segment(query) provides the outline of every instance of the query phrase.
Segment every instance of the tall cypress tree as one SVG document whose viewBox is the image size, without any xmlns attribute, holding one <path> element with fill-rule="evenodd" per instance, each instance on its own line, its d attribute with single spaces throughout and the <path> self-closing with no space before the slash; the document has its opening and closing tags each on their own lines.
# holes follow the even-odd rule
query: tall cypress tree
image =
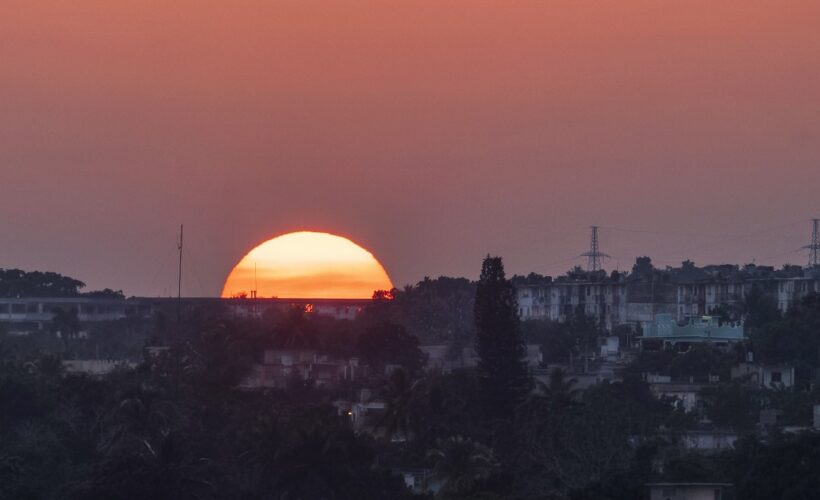
<svg viewBox="0 0 820 500">
<path fill-rule="evenodd" d="M 517 298 L 514 286 L 505 277 L 502 258 L 488 256 L 484 260 L 481 275 L 477 287 L 475 305 L 475 315 L 476 333 L 475 348 L 479 357 L 478 368 L 483 398 L 488 416 L 503 418 L 510 418 L 515 407 L 530 386 L 530 379 L 525 360 L 525 348 L 520 332 Z"/>
</svg>

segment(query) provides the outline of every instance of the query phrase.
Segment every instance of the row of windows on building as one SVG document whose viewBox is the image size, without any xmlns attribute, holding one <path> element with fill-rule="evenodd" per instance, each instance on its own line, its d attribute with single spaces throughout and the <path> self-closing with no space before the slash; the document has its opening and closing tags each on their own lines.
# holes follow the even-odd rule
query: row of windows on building
<svg viewBox="0 0 820 500">
<path fill-rule="evenodd" d="M 13 303 L 0 303 L 0 315 L 5 314 L 7 315 L 12 314 L 16 315 L 27 314 L 45 314 L 54 313 L 57 309 L 66 310 L 75 310 L 82 315 L 110 315 L 114 314 L 125 315 L 137 312 L 137 308 L 130 306 L 91 304 L 63 303 L 56 303 L 52 304 L 42 303 L 24 303 L 17 302 Z"/>
</svg>

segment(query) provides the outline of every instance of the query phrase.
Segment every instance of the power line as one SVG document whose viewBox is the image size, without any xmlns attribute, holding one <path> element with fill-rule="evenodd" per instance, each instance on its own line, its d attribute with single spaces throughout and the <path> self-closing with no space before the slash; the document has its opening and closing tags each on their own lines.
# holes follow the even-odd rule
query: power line
<svg viewBox="0 0 820 500">
<path fill-rule="evenodd" d="M 179 323 L 181 320 L 181 289 L 182 285 L 183 255 L 183 226 L 181 223 L 178 241 L 179 262 L 178 269 L 178 282 L 177 311 L 177 322 Z"/>
<path fill-rule="evenodd" d="M 678 236 L 698 236 L 702 237 L 707 236 L 714 238 L 740 238 L 749 237 L 772 232 L 777 230 L 796 226 L 804 223 L 804 219 L 787 223 L 769 226 L 749 232 L 743 233 L 731 233 L 723 232 L 716 234 L 711 234 L 703 232 L 697 232 L 674 230 L 676 231 L 629 228 L 617 226 L 598 226 L 601 228 L 616 231 L 643 234 L 665 235 Z"/>
</svg>

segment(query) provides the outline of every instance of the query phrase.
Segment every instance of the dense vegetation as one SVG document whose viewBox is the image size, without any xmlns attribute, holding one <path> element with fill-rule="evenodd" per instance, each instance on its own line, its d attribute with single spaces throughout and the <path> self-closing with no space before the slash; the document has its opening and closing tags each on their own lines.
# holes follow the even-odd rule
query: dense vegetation
<svg viewBox="0 0 820 500">
<path fill-rule="evenodd" d="M 522 367 L 523 342 L 541 343 L 546 362 L 583 358 L 592 348 L 600 327 L 581 314 L 566 324 L 518 322 L 514 294 L 499 259 L 487 258 L 479 283 L 447 279 L 431 280 L 410 289 L 379 294 L 361 317 L 351 322 L 310 315 L 299 309 L 269 313 L 257 320 L 232 318 L 215 309 L 189 311 L 179 324 L 161 315 L 146 323 L 132 319 L 98 328 L 86 338 L 58 338 L 46 332 L 26 337 L 0 336 L 0 499 L 119 499 L 166 498 L 353 499 L 412 498 L 399 472 L 428 470 L 441 498 L 528 499 L 641 499 L 647 481 L 733 482 L 737 499 L 810 499 L 820 491 L 820 438 L 817 433 L 782 432 L 783 426 L 811 426 L 812 406 L 820 402 L 820 393 L 814 387 L 820 341 L 820 296 L 810 296 L 783 317 L 758 295 L 750 298 L 752 335 L 750 344 L 726 351 L 703 345 L 686 352 L 642 351 L 624 371 L 622 381 L 595 385 L 581 392 L 572 376 L 558 369 L 536 380 Z M 314 349 L 339 357 L 356 356 L 374 369 L 371 378 L 326 389 L 295 378 L 286 389 L 246 391 L 236 388 L 265 348 Z M 446 374 L 422 371 L 424 359 L 415 330 L 474 343 L 481 360 L 478 367 Z M 797 389 L 764 389 L 731 379 L 729 371 L 751 351 L 766 361 L 794 363 L 800 368 Z M 704 415 L 689 414 L 651 393 L 643 373 L 657 373 L 677 379 L 718 377 L 704 392 Z M 734 448 L 711 454 L 687 452 L 679 445 L 682 432 L 698 427 L 702 418 L 743 435 Z M 106 355 L 139 359 L 139 367 L 102 378 L 65 374 L 60 358 L 85 357 L 102 350 Z M 355 432 L 348 417 L 332 404 L 339 400 L 357 401 L 362 388 L 385 402 L 387 408 L 369 432 Z M 762 408 L 779 411 L 782 426 L 762 434 L 757 421 Z M 446 319 L 441 288 L 448 288 L 468 310 Z M 441 316 L 407 320 L 424 310 Z M 142 350 L 143 344 L 171 346 L 167 349 Z"/>
<path fill-rule="evenodd" d="M 83 293 L 80 292 L 86 285 L 81 281 L 53 272 L 42 272 L 38 271 L 28 272 L 18 269 L 0 269 L 0 297 L 12 298 L 19 297 L 75 297 L 84 296 L 96 298 L 124 298 L 123 292 L 107 289 Z"/>
</svg>

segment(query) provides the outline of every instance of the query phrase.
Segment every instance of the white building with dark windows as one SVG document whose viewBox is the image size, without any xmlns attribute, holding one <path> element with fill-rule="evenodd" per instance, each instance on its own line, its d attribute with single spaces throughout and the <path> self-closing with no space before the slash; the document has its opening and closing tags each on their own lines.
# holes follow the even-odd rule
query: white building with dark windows
<svg viewBox="0 0 820 500">
<path fill-rule="evenodd" d="M 59 298 L 31 297 L 29 298 L 0 298 L 0 329 L 11 334 L 22 334 L 49 329 L 49 325 L 53 319 L 57 310 L 70 311 L 76 311 L 80 323 L 84 324 L 122 320 L 131 316 L 140 317 L 150 316 L 151 306 L 134 299 L 108 299 L 81 297 Z"/>
<path fill-rule="evenodd" d="M 722 306 L 739 311 L 749 293 L 755 288 L 775 302 L 782 313 L 811 292 L 820 292 L 820 269 L 788 266 L 776 271 L 773 267 L 749 265 L 745 266 L 723 265 L 698 267 L 690 262 L 684 262 L 680 268 L 655 269 L 649 258 L 638 258 L 631 272 L 614 272 L 608 275 L 605 271 L 588 272 L 577 268 L 557 278 L 532 274 L 526 277 L 512 278 L 517 290 L 520 317 L 525 320 L 533 319 L 563 322 L 580 313 L 596 318 L 607 330 L 619 325 L 650 327 L 658 314 L 668 314 L 680 323 L 692 317 L 708 316 L 713 310 Z"/>
<path fill-rule="evenodd" d="M 350 320 L 359 316 L 370 301 L 369 299 L 279 299 L 275 298 L 241 299 L 209 297 L 199 298 L 129 298 L 104 298 L 79 296 L 75 297 L 46 297 L 0 298 L 0 331 L 12 334 L 25 334 L 49 329 L 57 310 L 76 311 L 80 324 L 86 326 L 90 324 L 123 320 L 130 318 L 148 319 L 159 313 L 174 318 L 179 308 L 184 314 L 198 309 L 219 310 L 230 316 L 248 318 L 260 318 L 270 310 L 284 311 L 294 307 L 303 309 L 305 313 Z"/>
</svg>

